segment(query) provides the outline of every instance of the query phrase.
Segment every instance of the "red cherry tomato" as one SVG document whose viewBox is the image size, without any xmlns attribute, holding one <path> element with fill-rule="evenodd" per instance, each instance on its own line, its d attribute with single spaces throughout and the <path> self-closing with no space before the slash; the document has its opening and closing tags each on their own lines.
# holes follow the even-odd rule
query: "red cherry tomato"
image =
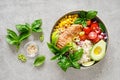
<svg viewBox="0 0 120 80">
<path fill-rule="evenodd" d="M 89 39 L 95 39 L 97 37 L 97 33 L 93 31 L 89 33 L 88 36 Z"/>
<path fill-rule="evenodd" d="M 99 26 L 97 22 L 93 23 L 91 25 L 91 30 L 95 31 L 95 30 L 99 28 Z"/>
<path fill-rule="evenodd" d="M 91 20 L 87 20 L 87 25 L 89 26 L 91 24 Z"/>
<path fill-rule="evenodd" d="M 87 39 L 87 35 L 82 35 L 84 36 L 79 36 L 81 41 L 83 41 Z"/>
<path fill-rule="evenodd" d="M 101 38 L 97 37 L 91 41 L 93 41 L 93 43 L 97 43 L 100 39 Z"/>
<path fill-rule="evenodd" d="M 89 34 L 91 30 L 90 27 L 86 27 L 82 30 L 87 34 Z"/>
</svg>

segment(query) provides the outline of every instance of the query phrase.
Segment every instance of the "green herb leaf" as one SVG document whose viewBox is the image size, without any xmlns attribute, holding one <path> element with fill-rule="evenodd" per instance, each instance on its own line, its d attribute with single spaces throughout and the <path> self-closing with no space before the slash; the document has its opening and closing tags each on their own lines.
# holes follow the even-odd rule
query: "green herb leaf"
<svg viewBox="0 0 120 80">
<path fill-rule="evenodd" d="M 84 11 L 80 11 L 79 14 L 80 18 L 86 18 L 86 12 Z"/>
<path fill-rule="evenodd" d="M 42 65 L 43 64 L 45 60 L 45 56 L 40 56 L 36 57 L 36 58 L 33 64 L 33 65 L 37 67 L 38 66 Z"/>
<path fill-rule="evenodd" d="M 61 68 L 61 69 L 65 71 L 71 66 L 71 63 L 66 57 L 62 57 L 58 63 L 57 63 Z"/>
<path fill-rule="evenodd" d="M 75 62 L 72 62 L 72 66 L 77 69 L 80 69 L 80 65 L 77 61 L 73 61 Z"/>
<path fill-rule="evenodd" d="M 58 48 L 54 45 L 51 43 L 47 43 L 48 47 L 49 48 L 51 52 L 55 54 L 59 52 L 59 48 Z"/>
<path fill-rule="evenodd" d="M 39 38 L 42 43 L 44 39 L 44 35 L 42 31 L 40 34 L 40 38 Z"/>
<path fill-rule="evenodd" d="M 27 22 L 25 25 L 21 24 L 16 25 L 16 29 L 21 33 L 25 32 L 28 31 L 26 32 L 30 31 L 30 26 Z"/>
<path fill-rule="evenodd" d="M 19 40 L 20 42 L 26 39 L 30 36 L 30 32 L 24 32 L 19 35 Z"/>
<path fill-rule="evenodd" d="M 86 27 L 87 25 L 86 20 L 83 20 L 82 23 L 81 23 L 83 27 Z"/>
<path fill-rule="evenodd" d="M 86 20 L 83 18 L 77 18 L 74 22 L 74 24 L 82 24 L 83 27 L 86 27 L 87 25 Z"/>
<path fill-rule="evenodd" d="M 57 55 L 56 55 L 50 59 L 53 60 L 60 59 L 64 53 L 65 54 L 70 48 L 71 47 L 67 45 L 63 47 L 63 48 L 58 51 Z"/>
<path fill-rule="evenodd" d="M 13 30 L 7 29 L 7 33 L 10 37 L 14 39 L 18 39 L 18 36 L 17 35 Z"/>
<path fill-rule="evenodd" d="M 74 22 L 74 24 L 82 24 L 82 18 L 77 18 Z"/>
<path fill-rule="evenodd" d="M 65 45 L 67 46 L 64 46 L 60 51 L 61 56 L 62 55 L 69 50 L 71 46 Z"/>
<path fill-rule="evenodd" d="M 58 53 L 53 57 L 50 59 L 53 60 L 59 59 L 63 56 Z"/>
<path fill-rule="evenodd" d="M 97 13 L 97 11 L 91 11 L 93 10 L 89 11 L 88 11 L 86 16 L 87 20 L 90 20 L 96 17 Z"/>
<path fill-rule="evenodd" d="M 32 24 L 32 31 L 35 32 L 42 32 L 42 27 L 41 29 L 42 21 L 40 18 L 39 20 L 35 20 Z"/>
<path fill-rule="evenodd" d="M 74 53 L 70 54 L 70 57 L 72 61 L 76 61 L 80 60 L 83 54 L 83 49 L 80 49 Z"/>
<path fill-rule="evenodd" d="M 105 25 L 103 23 L 99 23 L 99 27 L 101 28 L 102 32 L 105 32 L 106 30 Z"/>
<path fill-rule="evenodd" d="M 6 37 L 6 41 L 10 44 L 15 45 L 19 43 L 19 41 L 18 40 L 11 37 L 12 36 L 7 35 Z"/>
</svg>

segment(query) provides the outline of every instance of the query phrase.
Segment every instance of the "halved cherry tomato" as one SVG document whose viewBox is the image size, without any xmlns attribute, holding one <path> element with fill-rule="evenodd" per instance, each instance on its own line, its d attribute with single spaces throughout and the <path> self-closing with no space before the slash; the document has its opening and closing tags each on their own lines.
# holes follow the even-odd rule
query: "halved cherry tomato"
<svg viewBox="0 0 120 80">
<path fill-rule="evenodd" d="M 87 34 L 89 34 L 91 30 L 91 28 L 90 27 L 87 27 L 83 28 L 83 31 Z"/>
<path fill-rule="evenodd" d="M 88 34 L 88 38 L 93 40 L 94 39 L 97 37 L 97 33 L 93 31 Z"/>
<path fill-rule="evenodd" d="M 86 21 L 88 26 L 91 24 L 91 20 L 88 20 Z"/>
<path fill-rule="evenodd" d="M 97 37 L 91 41 L 93 41 L 93 43 L 97 43 L 100 39 L 101 38 Z"/>
<path fill-rule="evenodd" d="M 84 36 L 79 36 L 81 41 L 83 41 L 87 39 L 87 35 L 82 35 Z"/>
<path fill-rule="evenodd" d="M 95 30 L 99 28 L 99 26 L 97 22 L 93 23 L 91 25 L 91 30 L 95 31 Z"/>
</svg>

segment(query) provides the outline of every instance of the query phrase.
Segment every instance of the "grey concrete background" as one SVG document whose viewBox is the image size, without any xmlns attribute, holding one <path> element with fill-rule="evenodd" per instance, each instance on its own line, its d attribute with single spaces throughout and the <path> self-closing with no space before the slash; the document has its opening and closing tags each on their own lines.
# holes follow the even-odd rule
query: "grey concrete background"
<svg viewBox="0 0 120 80">
<path fill-rule="evenodd" d="M 120 0 L 0 0 L 0 80 L 120 80 L 120 38 L 119 34 L 120 30 Z M 57 19 L 66 13 L 75 10 L 96 10 L 98 11 L 98 15 L 103 22 L 104 22 L 107 27 L 109 34 L 109 45 L 107 54 L 105 58 L 97 64 L 87 69 L 77 70 L 70 68 L 67 72 L 63 72 L 57 65 L 55 61 L 50 61 L 50 59 L 53 55 L 48 49 L 46 43 L 47 42 L 49 42 L 49 38 L 51 30 L 53 26 Z M 42 26 L 44 31 L 45 37 L 45 39 L 43 43 L 41 43 L 37 40 L 38 38 L 31 36 L 28 40 L 23 42 L 21 46 L 20 52 L 16 52 L 15 47 L 8 45 L 5 40 L 6 30 L 8 28 L 15 30 L 15 24 L 28 22 L 29 23 L 33 22 L 35 19 L 39 19 L 40 17 L 43 21 L 43 25 Z M 20 53 L 24 53 L 23 46 L 27 41 L 31 41 L 32 40 L 36 41 L 39 45 L 40 49 L 39 53 L 46 56 L 46 61 L 44 65 L 38 68 L 33 67 L 32 63 L 34 59 L 28 59 L 27 63 L 21 63 L 21 62 L 17 60 L 17 54 Z M 37 34 L 34 35 L 37 36 Z"/>
</svg>

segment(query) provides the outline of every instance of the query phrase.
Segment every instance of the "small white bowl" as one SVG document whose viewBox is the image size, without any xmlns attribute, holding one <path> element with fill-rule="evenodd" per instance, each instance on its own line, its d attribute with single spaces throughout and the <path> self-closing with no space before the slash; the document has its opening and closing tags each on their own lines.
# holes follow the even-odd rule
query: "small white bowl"
<svg viewBox="0 0 120 80">
<path fill-rule="evenodd" d="M 32 58 L 33 57 L 34 57 L 38 54 L 39 50 L 39 48 L 37 44 L 33 41 L 31 41 L 29 42 L 24 45 L 24 49 L 26 53 L 27 56 Z"/>
</svg>

